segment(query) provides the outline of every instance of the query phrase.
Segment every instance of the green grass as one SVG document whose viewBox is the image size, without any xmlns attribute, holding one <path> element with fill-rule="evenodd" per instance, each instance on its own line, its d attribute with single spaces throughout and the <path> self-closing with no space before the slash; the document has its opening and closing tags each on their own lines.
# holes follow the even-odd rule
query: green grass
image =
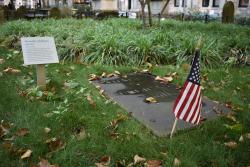
<svg viewBox="0 0 250 167">
<path fill-rule="evenodd" d="M 9 74 L 1 73 L 0 80 L 0 119 L 13 124 L 9 134 L 0 141 L 0 166 L 6 167 L 13 166 L 27 166 L 38 163 L 40 158 L 48 159 L 51 164 L 56 164 L 67 167 L 72 166 L 95 166 L 94 163 L 99 161 L 100 157 L 107 155 L 111 156 L 111 166 L 115 166 L 116 162 L 125 160 L 127 165 L 133 161 L 133 157 L 137 154 L 148 159 L 159 159 L 163 161 L 164 166 L 173 166 L 173 161 L 176 156 L 181 162 L 181 166 L 246 166 L 250 163 L 249 159 L 250 155 L 250 140 L 245 138 L 244 142 L 237 141 L 241 135 L 250 132 L 250 121 L 249 104 L 250 98 L 249 93 L 250 85 L 249 68 L 236 68 L 203 69 L 202 74 L 207 74 L 208 80 L 203 83 L 204 89 L 203 94 L 214 100 L 217 100 L 223 103 L 232 102 L 234 107 L 240 107 L 240 110 L 235 110 L 238 123 L 235 123 L 224 117 L 211 121 L 205 123 L 192 130 L 186 130 L 177 133 L 172 140 L 165 138 L 160 138 L 155 136 L 145 127 L 132 117 L 119 123 L 118 128 L 115 132 L 119 133 L 117 140 L 109 136 L 113 128 L 107 128 L 111 121 L 117 118 L 118 114 L 127 115 L 129 114 L 116 104 L 100 96 L 98 91 L 94 86 L 89 83 L 88 78 L 89 74 L 94 73 L 99 75 L 103 72 L 111 72 L 117 70 L 124 74 L 134 71 L 139 71 L 143 67 L 123 66 L 119 67 L 99 65 L 88 65 L 69 63 L 71 62 L 50 65 L 46 68 L 47 72 L 47 76 L 50 81 L 48 85 L 51 92 L 53 86 L 55 91 L 49 99 L 43 98 L 39 100 L 29 98 L 40 95 L 34 90 L 35 84 L 35 66 L 25 67 L 21 66 L 22 62 L 21 54 L 16 54 L 11 50 L 0 48 L 0 58 L 6 59 L 6 63 L 0 65 L 0 72 L 10 66 L 21 70 L 21 74 Z M 16 148 L 31 149 L 33 152 L 31 157 L 27 160 L 21 160 L 19 155 L 15 153 L 7 151 L 2 145 L 6 142 L 2 140 L 12 136 L 21 128 L 28 128 L 30 132 L 27 136 L 17 137 L 12 141 Z M 164 75 L 170 72 L 179 72 L 179 80 L 175 80 L 175 83 L 182 84 L 186 77 L 187 73 L 182 66 L 159 66 L 153 68 L 153 73 L 159 75 Z M 59 138 L 66 143 L 66 147 L 49 154 L 50 151 L 45 141 L 53 137 Z M 78 128 L 84 128 L 86 132 L 86 137 L 78 141 L 75 135 Z M 77 87 L 67 90 L 63 90 L 63 83 L 70 80 Z M 224 142 L 232 141 L 236 141 L 238 145 L 236 149 L 231 149 L 224 146 Z M 90 94 L 96 103 L 96 108 L 90 105 L 85 98 Z M 21 90 L 24 91 L 30 90 L 28 97 L 23 97 L 18 94 Z M 51 128 L 51 132 L 47 134 L 44 131 L 45 126 Z M 240 128 L 226 128 L 234 124 L 238 124 Z M 56 110 L 60 114 L 51 114 Z M 167 156 L 160 153 L 167 152 Z M 83 88 L 82 92 L 79 91 Z"/>
<path fill-rule="evenodd" d="M 53 36 L 55 39 L 60 58 L 75 61 L 79 61 L 87 63 L 95 63 L 109 65 L 142 65 L 148 62 L 155 64 L 167 65 L 172 64 L 181 64 L 191 59 L 198 41 L 201 37 L 203 42 L 201 63 L 207 67 L 217 67 L 223 64 L 227 64 L 232 65 L 237 64 L 236 60 L 241 56 L 245 59 L 249 57 L 250 49 L 250 42 L 249 38 L 250 34 L 250 28 L 236 25 L 224 25 L 216 22 L 207 24 L 196 22 L 183 22 L 172 20 L 161 21 L 161 25 L 148 29 L 141 30 L 141 23 L 139 20 L 123 19 L 110 19 L 101 21 L 97 21 L 90 19 L 81 20 L 69 19 L 62 19 L 58 20 L 50 19 L 45 20 L 36 20 L 30 21 L 20 20 L 7 23 L 0 27 L 0 43 L 10 47 L 20 49 L 20 38 L 24 36 Z"/>
</svg>

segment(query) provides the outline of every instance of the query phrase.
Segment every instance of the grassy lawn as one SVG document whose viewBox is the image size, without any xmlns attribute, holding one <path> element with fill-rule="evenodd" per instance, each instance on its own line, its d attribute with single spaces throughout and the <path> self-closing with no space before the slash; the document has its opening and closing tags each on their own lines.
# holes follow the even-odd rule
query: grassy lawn
<svg viewBox="0 0 250 167">
<path fill-rule="evenodd" d="M 250 68 L 236 68 L 202 69 L 203 79 L 203 95 L 231 106 L 235 112 L 234 116 L 228 118 L 224 117 L 212 121 L 208 121 L 194 129 L 178 132 L 172 139 L 156 137 L 146 128 L 115 103 L 100 95 L 98 90 L 87 80 L 92 73 L 100 75 L 104 72 L 110 73 L 117 69 L 122 75 L 134 71 L 139 71 L 144 67 L 122 66 L 118 67 L 99 65 L 89 65 L 69 63 L 52 64 L 47 67 L 48 86 L 47 93 L 35 89 L 35 66 L 23 67 L 22 55 L 12 50 L 0 47 L 0 58 L 6 61 L 0 65 L 0 120 L 4 120 L 2 124 L 11 123 L 10 131 L 0 139 L 0 166 L 6 167 L 17 166 L 31 166 L 38 163 L 41 158 L 47 159 L 51 164 L 56 164 L 67 167 L 72 166 L 95 166 L 102 156 L 106 155 L 111 157 L 110 166 L 125 166 L 134 161 L 133 156 L 138 155 L 148 160 L 155 159 L 162 160 L 164 166 L 172 166 L 175 158 L 181 160 L 181 166 L 245 166 L 250 165 L 250 141 L 249 137 L 250 129 L 250 97 L 249 93 L 250 87 Z M 179 79 L 173 81 L 181 85 L 187 76 L 186 66 L 172 66 L 158 66 L 153 68 L 152 73 L 162 76 L 170 72 L 178 72 Z M 3 72 L 8 66 L 22 71 L 20 73 L 14 74 Z M 32 155 L 24 160 L 19 157 L 28 149 L 32 150 Z M 111 122 L 122 117 L 123 118 L 118 124 L 118 129 L 112 128 Z M 237 144 L 236 148 L 228 147 L 224 144 L 234 140 Z M 96 105 L 91 104 L 86 98 L 91 96 Z M 26 134 L 21 128 L 27 128 L 30 133 Z M 48 140 L 53 138 L 57 138 L 56 143 Z M 144 166 L 142 162 L 134 166 Z M 238 139 L 243 135 L 243 141 Z M 49 133 L 48 128 L 52 129 Z"/>
</svg>

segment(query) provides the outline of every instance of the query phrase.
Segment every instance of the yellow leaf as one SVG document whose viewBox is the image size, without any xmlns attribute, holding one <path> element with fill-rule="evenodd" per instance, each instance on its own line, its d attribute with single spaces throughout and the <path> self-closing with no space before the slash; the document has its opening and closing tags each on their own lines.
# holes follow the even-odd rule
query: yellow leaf
<svg viewBox="0 0 250 167">
<path fill-rule="evenodd" d="M 22 72 L 20 70 L 9 67 L 6 69 L 2 71 L 6 73 L 16 74 Z"/>
<path fill-rule="evenodd" d="M 135 155 L 134 158 L 134 164 L 140 163 L 146 161 L 146 159 L 137 155 Z"/>
<path fill-rule="evenodd" d="M 107 76 L 106 72 L 103 72 L 101 76 L 101 77 L 105 78 Z"/>
<path fill-rule="evenodd" d="M 149 97 L 144 100 L 148 103 L 157 103 L 157 100 L 153 97 Z"/>
<path fill-rule="evenodd" d="M 48 133 L 52 130 L 50 128 L 46 127 L 45 126 L 44 131 L 46 133 Z"/>
<path fill-rule="evenodd" d="M 179 159 L 175 158 L 174 161 L 174 162 L 173 166 L 176 167 L 180 166 L 181 165 L 181 161 Z"/>
<path fill-rule="evenodd" d="M 32 151 L 28 149 L 21 157 L 21 159 L 29 158 L 31 156 L 32 152 Z"/>
<path fill-rule="evenodd" d="M 91 81 L 98 80 L 100 79 L 97 75 L 93 74 L 90 74 L 90 78 L 87 80 Z"/>
<path fill-rule="evenodd" d="M 114 71 L 115 74 L 120 75 L 120 72 L 118 71 Z"/>
</svg>

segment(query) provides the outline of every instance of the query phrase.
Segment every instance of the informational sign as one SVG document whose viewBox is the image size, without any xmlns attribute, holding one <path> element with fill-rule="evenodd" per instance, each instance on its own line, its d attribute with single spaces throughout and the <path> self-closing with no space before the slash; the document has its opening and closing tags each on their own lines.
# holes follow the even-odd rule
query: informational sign
<svg viewBox="0 0 250 167">
<path fill-rule="evenodd" d="M 24 65 L 37 65 L 37 86 L 42 89 L 46 89 L 46 79 L 45 68 L 45 64 L 58 63 L 59 63 L 58 57 L 55 44 L 54 39 L 53 37 L 22 37 L 21 40 L 22 49 L 24 61 Z"/>
<path fill-rule="evenodd" d="M 53 37 L 23 37 L 22 39 L 21 37 L 22 52 L 23 50 L 24 65 L 32 65 L 57 63 L 59 63 L 58 57 L 55 44 L 54 39 Z"/>
</svg>

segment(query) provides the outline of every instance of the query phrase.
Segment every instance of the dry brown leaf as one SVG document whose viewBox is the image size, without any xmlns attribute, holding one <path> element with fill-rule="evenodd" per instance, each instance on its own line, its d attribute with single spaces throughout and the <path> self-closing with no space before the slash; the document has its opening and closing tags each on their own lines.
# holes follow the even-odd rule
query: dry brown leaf
<svg viewBox="0 0 250 167">
<path fill-rule="evenodd" d="M 87 97 L 87 102 L 88 100 L 89 104 L 95 108 L 96 107 L 96 103 L 95 102 L 89 94 Z"/>
<path fill-rule="evenodd" d="M 235 149 L 237 147 L 237 143 L 235 141 L 232 141 L 224 143 L 224 145 L 232 149 Z"/>
<path fill-rule="evenodd" d="M 108 166 L 110 163 L 111 157 L 106 155 L 104 156 L 102 156 L 100 160 L 100 162 L 104 165 Z"/>
<path fill-rule="evenodd" d="M 110 156 L 104 155 L 106 156 L 102 156 L 100 160 L 100 162 L 94 164 L 98 167 L 106 167 L 110 164 L 110 160 L 111 160 Z"/>
<path fill-rule="evenodd" d="M 134 158 L 134 164 L 141 163 L 141 162 L 145 162 L 146 160 L 146 159 L 137 155 L 135 155 Z"/>
<path fill-rule="evenodd" d="M 2 121 L 0 125 L 0 138 L 1 138 L 10 132 L 9 131 L 9 130 L 11 126 L 11 124 L 7 123 Z"/>
<path fill-rule="evenodd" d="M 229 112 L 226 117 L 234 122 L 238 122 L 237 121 L 234 115 L 236 114 L 233 112 Z"/>
<path fill-rule="evenodd" d="M 18 130 L 16 134 L 16 135 L 20 136 L 24 136 L 28 134 L 29 132 L 28 128 L 22 128 Z"/>
<path fill-rule="evenodd" d="M 0 59 L 0 64 L 3 64 L 4 63 L 4 59 Z"/>
<path fill-rule="evenodd" d="M 50 128 L 46 127 L 45 126 L 44 131 L 46 133 L 48 133 L 52 130 Z"/>
<path fill-rule="evenodd" d="M 90 78 L 87 80 L 91 81 L 98 80 L 101 79 L 95 74 L 90 74 Z"/>
<path fill-rule="evenodd" d="M 26 151 L 21 157 L 21 159 L 25 159 L 30 157 L 32 153 L 33 152 L 29 149 L 27 150 Z"/>
<path fill-rule="evenodd" d="M 149 97 L 145 99 L 145 102 L 148 103 L 157 103 L 157 100 L 153 97 Z"/>
<path fill-rule="evenodd" d="M 38 164 L 38 167 L 60 167 L 57 165 L 52 165 L 47 161 L 49 160 L 42 159 L 41 160 Z"/>
<path fill-rule="evenodd" d="M 108 78 L 113 77 L 118 75 L 114 73 L 113 73 L 111 73 L 107 75 Z"/>
<path fill-rule="evenodd" d="M 62 140 L 61 140 L 57 138 L 53 138 L 46 140 L 46 142 L 48 145 L 51 151 L 55 151 L 61 149 L 65 147 L 65 145 Z"/>
<path fill-rule="evenodd" d="M 180 166 L 181 165 L 181 161 L 179 159 L 175 158 L 174 161 L 174 162 L 173 166 L 176 167 Z"/>
<path fill-rule="evenodd" d="M 22 72 L 20 70 L 9 67 L 6 69 L 2 71 L 6 73 L 16 74 Z"/>
<path fill-rule="evenodd" d="M 162 161 L 160 160 L 148 160 L 146 164 L 147 167 L 162 167 Z"/>
</svg>

